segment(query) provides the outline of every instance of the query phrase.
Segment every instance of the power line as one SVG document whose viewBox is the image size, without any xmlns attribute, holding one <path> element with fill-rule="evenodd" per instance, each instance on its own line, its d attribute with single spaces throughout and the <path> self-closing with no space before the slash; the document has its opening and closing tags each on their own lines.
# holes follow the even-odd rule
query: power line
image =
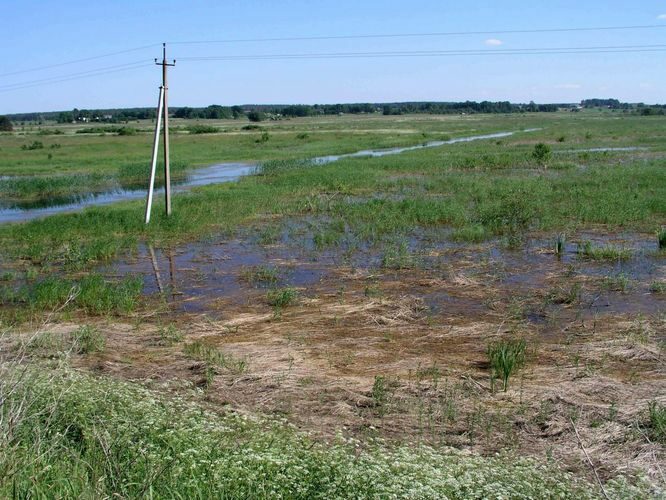
<svg viewBox="0 0 666 500">
<path fill-rule="evenodd" d="M 84 74 L 77 76 L 70 76 L 52 80 L 48 82 L 35 82 L 16 87 L 8 88 L 0 88 L 0 93 L 18 90 L 38 86 L 75 80 L 109 74 L 122 72 L 141 68 L 154 65 L 151 63 L 140 62 L 142 63 L 127 65 L 122 65 L 126 67 L 116 69 L 102 70 L 102 69 L 84 73 Z"/>
<path fill-rule="evenodd" d="M 594 27 L 562 28 L 527 29 L 519 30 L 471 31 L 447 32 L 407 33 L 352 35 L 342 35 L 295 37 L 260 38 L 236 39 L 204 40 L 176 41 L 168 42 L 173 45 L 206 44 L 248 43 L 295 41 L 337 40 L 352 39 L 406 38 L 481 35 L 520 34 L 574 32 L 608 31 L 631 30 L 662 29 L 666 28 L 665 24 L 641 25 Z"/>
<path fill-rule="evenodd" d="M 41 70 L 64 66 L 109 57 L 147 49 L 160 45 L 161 44 L 152 44 L 150 45 L 142 46 L 123 50 L 89 57 L 75 60 L 38 67 L 21 70 L 0 74 L 0 77 L 2 77 L 32 72 L 41 71 Z"/>
<path fill-rule="evenodd" d="M 615 46 L 534 48 L 470 50 L 446 50 L 355 52 L 307 53 L 273 54 L 233 55 L 180 57 L 180 61 L 216 61 L 302 59 L 368 58 L 407 57 L 427 57 L 460 56 L 535 55 L 560 54 L 585 54 L 608 53 L 651 52 L 666 51 L 666 44 L 659 45 L 637 45 Z"/>
<path fill-rule="evenodd" d="M 79 76 L 83 76 L 102 71 L 110 70 L 119 68 L 123 68 L 140 64 L 146 64 L 146 62 L 142 60 L 133 62 L 98 68 L 91 70 L 63 75 L 44 78 L 4 85 L 0 86 L 0 90 L 15 87 L 21 87 L 25 85 L 30 85 L 38 83 L 46 83 L 59 80 L 63 78 L 71 78 Z"/>
</svg>

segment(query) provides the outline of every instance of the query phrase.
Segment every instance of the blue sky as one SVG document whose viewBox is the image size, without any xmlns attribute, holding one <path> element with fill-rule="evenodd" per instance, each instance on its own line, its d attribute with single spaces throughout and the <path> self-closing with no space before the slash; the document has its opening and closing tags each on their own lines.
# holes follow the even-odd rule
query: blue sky
<svg viewBox="0 0 666 500">
<path fill-rule="evenodd" d="M 541 2 L 519 0 L 413 1 L 310 1 L 280 0 L 173 1 L 167 0 L 61 1 L 3 0 L 0 39 L 0 75 L 161 42 L 306 36 L 509 30 L 574 27 L 664 24 L 664 29 L 625 31 L 472 35 L 443 37 L 169 45 L 170 57 L 295 53 L 428 50 L 511 49 L 543 47 L 666 44 L 666 1 L 572 0 Z M 170 73 L 170 102 L 172 106 L 204 106 L 209 104 L 373 102 L 419 100 L 449 101 L 468 100 L 509 100 L 515 102 L 575 102 L 588 97 L 614 97 L 625 101 L 666 102 L 666 51 L 646 53 L 349 59 L 209 61 L 203 62 L 180 60 Z M 160 78 L 159 69 L 148 64 L 162 53 L 155 47 L 76 64 L 0 77 L 0 113 L 155 105 Z M 63 82 L 47 83 L 12 91 L 2 90 L 5 86 L 144 61 L 145 67 Z"/>
</svg>

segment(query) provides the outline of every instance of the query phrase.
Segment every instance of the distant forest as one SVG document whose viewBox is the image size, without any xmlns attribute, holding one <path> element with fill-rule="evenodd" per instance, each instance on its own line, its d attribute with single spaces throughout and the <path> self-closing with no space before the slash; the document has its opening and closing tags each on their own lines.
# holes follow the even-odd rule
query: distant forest
<svg viewBox="0 0 666 500">
<path fill-rule="evenodd" d="M 247 118 L 251 121 L 324 115 L 381 113 L 385 115 L 396 115 L 417 113 L 428 114 L 518 113 L 553 112 L 563 109 L 574 111 L 584 108 L 604 108 L 618 110 L 632 110 L 648 114 L 664 114 L 666 105 L 651 105 L 623 103 L 616 99 L 587 99 L 578 104 L 567 103 L 553 104 L 537 104 L 533 102 L 526 104 L 511 103 L 507 101 L 493 102 L 488 101 L 440 102 L 365 103 L 298 105 L 253 105 L 231 106 L 212 105 L 205 107 L 170 107 L 170 117 L 191 119 L 243 119 Z M 155 108 L 75 109 L 71 111 L 22 113 L 6 115 L 12 122 L 31 122 L 56 121 L 60 123 L 85 122 L 102 122 L 117 123 L 145 119 L 153 119 L 155 115 Z"/>
</svg>

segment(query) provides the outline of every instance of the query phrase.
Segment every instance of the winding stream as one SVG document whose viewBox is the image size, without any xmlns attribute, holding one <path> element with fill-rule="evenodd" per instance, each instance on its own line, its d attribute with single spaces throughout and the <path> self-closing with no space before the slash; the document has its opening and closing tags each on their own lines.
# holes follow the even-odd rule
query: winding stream
<svg viewBox="0 0 666 500">
<path fill-rule="evenodd" d="M 91 193 L 64 198 L 46 200 L 43 207 L 23 208 L 17 205 L 3 206 L 0 199 L 0 223 L 22 222 L 61 213 L 72 212 L 93 206 L 100 206 L 122 201 L 140 199 L 146 197 L 146 189 L 120 189 L 99 193 Z M 188 175 L 184 181 L 173 185 L 172 191 L 176 193 L 186 191 L 193 187 L 236 181 L 243 176 L 252 174 L 258 167 L 259 163 L 225 162 L 193 170 Z M 512 136 L 517 132 L 500 132 L 496 133 L 456 138 L 444 141 L 433 141 L 413 146 L 371 150 L 363 150 L 353 153 L 316 157 L 309 160 L 315 165 L 325 165 L 345 158 L 368 157 L 381 157 L 411 151 L 479 140 L 495 139 Z M 532 132 L 541 129 L 526 129 L 519 132 Z"/>
</svg>

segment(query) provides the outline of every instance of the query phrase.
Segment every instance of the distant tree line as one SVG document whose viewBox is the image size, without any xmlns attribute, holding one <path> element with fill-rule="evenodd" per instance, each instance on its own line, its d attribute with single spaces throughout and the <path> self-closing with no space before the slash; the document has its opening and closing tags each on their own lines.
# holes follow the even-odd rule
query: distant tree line
<svg viewBox="0 0 666 500">
<path fill-rule="evenodd" d="M 554 112 L 559 109 L 602 108 L 617 110 L 630 110 L 644 114 L 663 114 L 664 106 L 660 105 L 647 106 L 641 103 L 623 103 L 616 99 L 586 99 L 579 103 L 541 104 L 533 103 L 512 103 L 505 101 L 426 102 L 364 103 L 297 105 L 254 105 L 232 106 L 212 105 L 205 107 L 170 107 L 171 117 L 188 119 L 248 119 L 255 122 L 270 119 L 324 115 L 381 113 L 385 115 L 416 114 L 450 114 Z M 83 122 L 97 122 L 120 123 L 138 120 L 155 118 L 155 108 L 81 109 L 75 109 L 71 111 L 15 114 L 6 116 L 13 122 L 41 122 L 52 120 L 62 123 Z"/>
<path fill-rule="evenodd" d="M 620 109 L 631 109 L 634 105 L 627 103 L 623 103 L 616 99 L 600 99 L 596 98 L 594 99 L 586 99 L 581 102 L 581 106 L 585 108 L 597 108 Z"/>
</svg>

